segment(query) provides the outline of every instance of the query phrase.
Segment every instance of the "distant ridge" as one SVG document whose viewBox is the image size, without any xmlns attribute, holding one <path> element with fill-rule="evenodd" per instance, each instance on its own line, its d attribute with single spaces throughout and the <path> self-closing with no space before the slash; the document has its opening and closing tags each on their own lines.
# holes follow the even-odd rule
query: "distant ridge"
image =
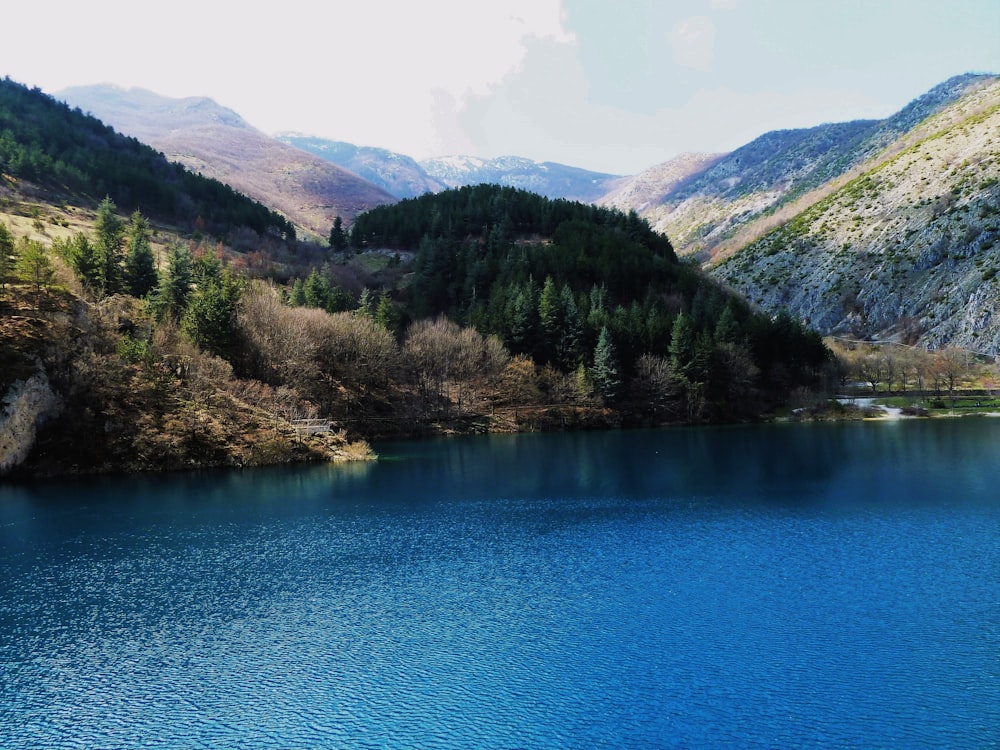
<svg viewBox="0 0 1000 750">
<path fill-rule="evenodd" d="M 769 215 L 786 204 L 844 174 L 881 151 L 931 115 L 969 93 L 990 84 L 993 77 L 985 74 L 967 74 L 954 77 L 927 92 L 887 119 L 825 124 L 810 128 L 769 132 L 741 147 L 710 162 L 680 181 L 664 176 L 661 187 L 656 188 L 656 171 L 664 169 L 666 175 L 673 174 L 667 166 L 657 165 L 624 182 L 618 189 L 597 201 L 622 210 L 636 210 L 660 231 L 667 234 L 681 255 L 695 254 L 706 260 L 714 255 L 716 248 L 753 221 Z M 644 183 L 643 189 L 629 187 L 630 183 Z"/>
<path fill-rule="evenodd" d="M 295 133 L 284 133 L 276 136 L 283 142 L 325 159 L 361 176 L 401 199 L 416 197 L 425 193 L 436 193 L 445 189 L 481 184 L 495 184 L 527 190 L 546 197 L 593 202 L 618 185 L 622 178 L 616 175 L 595 172 L 552 162 L 540 162 L 517 156 L 506 156 L 490 159 L 472 156 L 447 156 L 417 161 L 408 156 L 384 149 L 358 146 L 354 144 Z"/>
<path fill-rule="evenodd" d="M 337 215 L 349 221 L 359 212 L 394 201 L 395 197 L 351 172 L 271 138 L 251 126 L 238 114 L 205 97 L 174 99 L 143 89 L 129 89 L 103 84 L 65 89 L 56 95 L 71 105 L 90 112 L 122 132 L 133 136 L 162 151 L 168 158 L 204 175 L 215 178 L 283 213 L 297 225 L 320 237 L 326 237 Z"/>
</svg>

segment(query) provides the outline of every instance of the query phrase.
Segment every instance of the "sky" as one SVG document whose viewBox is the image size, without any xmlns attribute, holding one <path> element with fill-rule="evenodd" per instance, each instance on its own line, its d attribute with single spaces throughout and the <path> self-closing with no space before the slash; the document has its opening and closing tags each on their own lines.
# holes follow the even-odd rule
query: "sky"
<svg viewBox="0 0 1000 750">
<path fill-rule="evenodd" d="M 941 81 L 964 72 L 1000 72 L 1000 0 L 474 0 L 243 0 L 173 0 L 167 4 L 124 0 L 33 0 L 4 7 L 0 75 L 56 95 L 64 87 L 102 83 L 141 87 L 170 97 L 209 96 L 266 133 L 291 131 L 397 151 L 419 159 L 445 155 L 520 156 L 616 174 L 632 174 L 686 152 L 727 152 L 770 130 L 890 115 Z"/>
</svg>

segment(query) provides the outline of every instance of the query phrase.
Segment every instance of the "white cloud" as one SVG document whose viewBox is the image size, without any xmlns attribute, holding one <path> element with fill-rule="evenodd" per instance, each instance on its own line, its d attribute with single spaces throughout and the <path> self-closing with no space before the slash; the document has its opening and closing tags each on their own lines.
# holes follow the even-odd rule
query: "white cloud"
<svg viewBox="0 0 1000 750">
<path fill-rule="evenodd" d="M 368 0 L 362 3 L 316 3 L 311 0 L 284 0 L 279 4 L 254 0 L 238 4 L 183 0 L 153 6 L 124 0 L 36 0 L 4 9 L 4 26 L 25 31 L 7 36 L 0 50 L 0 73 L 51 92 L 69 86 L 107 82 L 147 88 L 169 96 L 207 95 L 234 109 L 262 130 L 295 129 L 364 144 L 383 145 L 420 156 L 429 155 L 443 140 L 434 133 L 435 115 L 450 104 L 457 111 L 469 95 L 485 95 L 524 60 L 527 40 L 539 38 L 565 44 L 573 39 L 565 30 L 560 0 L 506 0 L 500 4 L 462 0 Z"/>
<path fill-rule="evenodd" d="M 677 22 L 667 34 L 667 39 L 672 49 L 675 62 L 681 66 L 707 72 L 712 70 L 715 54 L 715 25 L 708 16 L 695 16 Z"/>
</svg>

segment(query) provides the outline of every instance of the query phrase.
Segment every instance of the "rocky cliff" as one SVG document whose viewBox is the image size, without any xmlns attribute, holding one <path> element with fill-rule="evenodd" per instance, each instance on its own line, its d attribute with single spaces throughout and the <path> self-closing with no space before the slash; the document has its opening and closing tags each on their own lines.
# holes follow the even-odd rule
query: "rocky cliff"
<svg viewBox="0 0 1000 750">
<path fill-rule="evenodd" d="M 784 309 L 806 320 L 823 333 L 902 340 L 936 347 L 946 343 L 991 354 L 1000 354 L 1000 279 L 1000 78 L 979 79 L 961 98 L 942 108 L 835 182 L 828 184 L 826 194 L 767 233 L 723 258 L 711 272 L 768 311 Z"/>
<path fill-rule="evenodd" d="M 3 400 L 0 412 L 0 477 L 25 461 L 35 444 L 38 426 L 47 419 L 58 415 L 62 407 L 62 401 L 52 390 L 44 373 L 39 373 L 26 380 L 18 380 L 10 387 Z"/>
</svg>

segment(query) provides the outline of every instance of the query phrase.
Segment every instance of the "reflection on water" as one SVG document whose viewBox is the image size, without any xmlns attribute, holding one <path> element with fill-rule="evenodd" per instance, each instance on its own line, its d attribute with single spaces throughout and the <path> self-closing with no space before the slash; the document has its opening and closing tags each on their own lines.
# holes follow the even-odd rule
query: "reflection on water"
<svg viewBox="0 0 1000 750">
<path fill-rule="evenodd" d="M 382 444 L 380 462 L 0 486 L 0 745 L 4 747 L 435 747 L 892 746 L 984 747 L 1000 742 L 1000 585 L 998 419 L 504 436 Z"/>
</svg>

